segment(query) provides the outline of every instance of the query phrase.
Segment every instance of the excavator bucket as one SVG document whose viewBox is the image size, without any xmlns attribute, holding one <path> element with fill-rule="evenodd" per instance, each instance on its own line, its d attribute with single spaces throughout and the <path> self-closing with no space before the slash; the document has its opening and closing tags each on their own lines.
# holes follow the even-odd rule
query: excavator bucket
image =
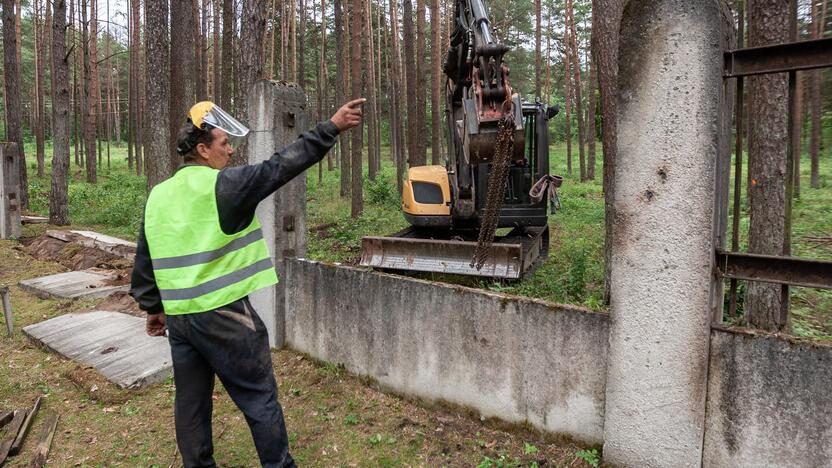
<svg viewBox="0 0 832 468">
<path fill-rule="evenodd" d="M 392 236 L 384 237 L 363 237 L 362 242 L 362 252 L 360 265 L 386 270 L 445 273 L 504 279 L 520 279 L 545 250 L 548 245 L 548 240 L 544 243 L 542 233 L 548 238 L 548 228 L 537 228 L 531 233 L 517 234 L 495 239 L 490 249 L 490 255 L 480 270 L 470 265 L 477 245 L 476 241 L 431 238 L 418 230 L 410 228 Z"/>
</svg>

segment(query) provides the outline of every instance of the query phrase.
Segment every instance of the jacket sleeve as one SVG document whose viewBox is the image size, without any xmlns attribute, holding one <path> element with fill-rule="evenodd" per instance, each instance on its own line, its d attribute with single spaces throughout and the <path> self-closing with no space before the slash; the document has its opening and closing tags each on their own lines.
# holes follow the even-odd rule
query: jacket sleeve
<svg viewBox="0 0 832 468">
<path fill-rule="evenodd" d="M 339 133 L 338 129 L 330 120 L 317 125 L 315 129 L 305 132 L 294 142 L 285 148 L 274 153 L 268 160 L 255 164 L 224 169 L 220 172 L 216 187 L 216 197 L 221 227 L 226 234 L 234 234 L 246 228 L 252 221 L 258 204 L 278 189 L 313 165 L 321 161 L 334 144 Z"/>
<path fill-rule="evenodd" d="M 140 227 L 136 254 L 131 279 L 131 288 L 130 293 L 139 305 L 140 309 L 145 311 L 149 314 L 156 314 L 164 312 L 161 299 L 160 293 L 156 283 L 149 250 L 144 231 L 143 221 Z"/>
</svg>

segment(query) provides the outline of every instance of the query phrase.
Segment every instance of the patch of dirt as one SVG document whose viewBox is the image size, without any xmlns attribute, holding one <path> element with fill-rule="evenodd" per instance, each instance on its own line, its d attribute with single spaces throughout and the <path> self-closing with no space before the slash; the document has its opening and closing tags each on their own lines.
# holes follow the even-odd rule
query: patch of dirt
<svg viewBox="0 0 832 468">
<path fill-rule="evenodd" d="M 130 399 L 131 395 L 127 392 L 121 389 L 107 380 L 93 368 L 76 364 L 74 368 L 64 372 L 62 376 L 68 380 L 80 391 L 85 394 L 92 402 L 98 402 L 108 405 L 119 405 L 124 403 Z"/>
<path fill-rule="evenodd" d="M 65 241 L 46 235 L 34 238 L 26 239 L 22 242 L 24 250 L 39 260 L 54 261 L 72 270 L 83 270 L 95 267 L 110 270 L 127 270 L 132 268 L 132 262 L 124 258 L 102 250 L 83 246 L 71 241 Z"/>
<path fill-rule="evenodd" d="M 128 292 L 120 291 L 114 293 L 92 307 L 86 308 L 80 312 L 100 311 L 101 310 L 106 311 L 121 312 L 133 316 L 141 318 L 146 318 L 146 313 L 140 310 L 137 302 L 130 296 Z"/>
</svg>

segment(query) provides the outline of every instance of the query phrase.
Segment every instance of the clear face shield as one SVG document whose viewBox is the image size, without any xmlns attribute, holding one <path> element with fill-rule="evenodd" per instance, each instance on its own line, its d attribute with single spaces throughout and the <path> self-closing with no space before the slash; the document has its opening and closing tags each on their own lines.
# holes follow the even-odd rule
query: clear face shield
<svg viewBox="0 0 832 468">
<path fill-rule="evenodd" d="M 226 132 L 229 136 L 239 138 L 245 137 L 250 132 L 249 128 L 244 125 L 221 108 L 215 104 L 211 104 L 210 108 L 204 115 L 199 123 L 192 116 L 192 120 L 197 127 L 202 128 L 204 124 L 220 129 Z"/>
</svg>

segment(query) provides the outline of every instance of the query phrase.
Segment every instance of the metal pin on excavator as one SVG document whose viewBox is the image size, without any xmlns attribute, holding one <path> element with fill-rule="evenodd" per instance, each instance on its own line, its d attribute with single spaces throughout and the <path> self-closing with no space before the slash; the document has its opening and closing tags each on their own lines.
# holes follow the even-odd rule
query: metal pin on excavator
<svg viewBox="0 0 832 468">
<path fill-rule="evenodd" d="M 492 34 L 486 6 L 483 0 L 456 0 L 454 24 L 444 66 L 446 78 L 446 115 L 448 142 L 446 166 L 411 167 L 402 194 L 404 216 L 412 226 L 389 237 L 365 237 L 362 241 L 361 265 L 388 270 L 438 272 L 510 279 L 517 279 L 528 273 L 539 260 L 547 256 L 549 242 L 547 197 L 530 196 L 536 181 L 551 184 L 552 194 L 562 179 L 548 175 L 548 121 L 557 114 L 558 108 L 523 101 L 512 90 L 504 56 L 510 49 L 496 40 Z M 506 236 L 495 236 L 496 228 L 513 228 Z"/>
</svg>

